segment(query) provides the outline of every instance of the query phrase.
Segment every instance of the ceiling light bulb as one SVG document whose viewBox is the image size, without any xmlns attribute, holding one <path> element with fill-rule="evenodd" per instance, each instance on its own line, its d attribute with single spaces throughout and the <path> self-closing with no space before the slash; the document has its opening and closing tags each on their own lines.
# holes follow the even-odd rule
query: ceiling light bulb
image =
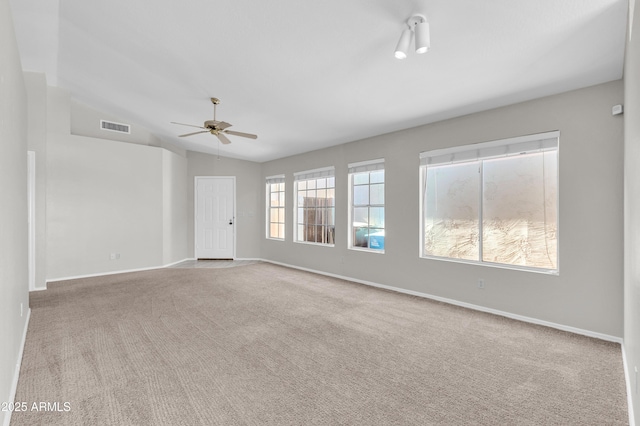
<svg viewBox="0 0 640 426">
<path fill-rule="evenodd" d="M 422 54 L 428 51 L 430 47 L 430 43 L 429 24 L 425 19 L 424 21 L 416 23 L 415 28 L 415 43 L 416 53 Z"/>
<path fill-rule="evenodd" d="M 412 31 L 407 28 L 402 33 L 395 50 L 395 57 L 398 59 L 405 59 L 407 56 L 407 51 L 408 51 L 412 36 Z"/>
</svg>

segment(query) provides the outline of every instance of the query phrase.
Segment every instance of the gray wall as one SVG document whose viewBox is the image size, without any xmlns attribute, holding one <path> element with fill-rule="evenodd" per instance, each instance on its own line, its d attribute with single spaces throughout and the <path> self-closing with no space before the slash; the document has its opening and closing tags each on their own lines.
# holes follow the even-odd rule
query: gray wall
<svg viewBox="0 0 640 426">
<path fill-rule="evenodd" d="M 68 91 L 49 87 L 47 91 L 47 212 L 47 280 L 138 269 L 158 267 L 187 258 L 186 243 L 186 158 L 158 147 L 74 135 L 70 134 L 71 102 Z M 115 261 L 110 258 L 112 252 L 120 255 Z"/>
<path fill-rule="evenodd" d="M 262 256 L 270 260 L 429 294 L 610 336 L 621 337 L 623 332 L 622 222 L 623 178 L 623 120 L 610 114 L 612 105 L 623 103 L 623 81 L 609 83 L 350 143 L 263 164 L 262 178 L 272 175 L 286 174 L 287 196 L 286 238 L 285 242 L 262 239 Z M 419 152 L 429 150 L 543 132 L 560 130 L 559 276 L 419 258 Z M 347 250 L 347 163 L 385 157 L 386 181 L 386 220 L 385 255 Z M 334 165 L 336 169 L 336 243 L 334 248 L 292 243 L 293 172 Z M 480 277 L 486 281 L 482 291 L 475 286 Z M 260 233 L 264 237 L 264 222 Z"/>
<path fill-rule="evenodd" d="M 28 309 L 27 204 L 27 96 L 9 6 L 8 0 L 0 0 L 0 183 L 0 263 L 0 402 L 11 401 L 11 394 L 20 352 Z M 0 410 L 0 424 L 4 424 L 10 413 Z M 21 316 L 21 303 L 25 310 Z"/>
<path fill-rule="evenodd" d="M 163 202 L 162 151 L 144 146 L 66 135 L 51 138 L 48 149 L 47 213 L 48 221 L 48 259 L 47 275 L 50 280 L 68 277 L 157 266 L 162 265 L 163 251 Z M 120 260 L 110 260 L 110 253 L 120 253 Z"/>
<path fill-rule="evenodd" d="M 639 5 L 635 7 L 634 27 L 627 30 L 633 36 L 627 45 L 624 74 L 625 78 L 625 127 L 625 162 L 624 167 L 625 175 L 624 198 L 625 209 L 624 216 L 625 243 L 624 270 L 624 296 L 625 300 L 624 311 L 624 348 L 626 353 L 627 365 L 636 424 L 640 424 L 640 396 L 637 392 L 638 387 L 635 369 L 640 367 L 640 261 L 640 199 L 640 82 L 638 78 L 640 74 L 640 9 Z"/>
<path fill-rule="evenodd" d="M 263 235 L 262 221 L 264 220 L 264 185 L 261 176 L 261 164 L 252 162 L 227 158 L 195 152 L 188 152 L 188 185 L 187 189 L 188 223 L 188 228 L 187 232 L 190 257 L 194 257 L 194 180 L 196 176 L 236 176 L 236 258 L 261 258 L 260 242 Z"/>
<path fill-rule="evenodd" d="M 163 175 L 163 260 L 162 264 L 167 265 L 184 260 L 188 255 L 188 248 L 187 227 L 188 221 L 187 210 L 187 159 L 162 149 Z"/>
<path fill-rule="evenodd" d="M 186 157 L 186 150 L 178 147 L 170 143 L 165 142 L 154 135 L 147 129 L 128 120 L 99 111 L 72 98 L 70 105 L 70 132 L 74 135 L 132 143 L 165 148 Z M 114 132 L 101 129 L 100 124 L 100 120 L 105 120 L 130 125 L 130 134 Z"/>
</svg>

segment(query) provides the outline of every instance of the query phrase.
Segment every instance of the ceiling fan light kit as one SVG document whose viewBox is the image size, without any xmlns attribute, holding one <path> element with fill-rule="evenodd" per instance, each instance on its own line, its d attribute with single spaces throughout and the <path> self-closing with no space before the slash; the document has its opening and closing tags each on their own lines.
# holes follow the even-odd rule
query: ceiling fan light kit
<svg viewBox="0 0 640 426">
<path fill-rule="evenodd" d="M 404 29 L 396 47 L 394 55 L 398 59 L 405 59 L 411 43 L 411 39 L 413 38 L 415 42 L 415 49 L 416 53 L 421 54 L 426 53 L 430 47 L 430 27 L 425 15 L 419 14 L 413 14 L 407 21 L 408 28 Z"/>
<path fill-rule="evenodd" d="M 232 141 L 227 138 L 226 134 L 248 138 L 253 139 L 257 139 L 257 135 L 229 130 L 227 128 L 231 127 L 231 124 L 223 121 L 218 121 L 216 116 L 217 106 L 221 101 L 217 98 L 209 98 L 214 106 L 214 115 L 213 120 L 208 120 L 204 122 L 204 126 L 200 126 L 174 122 L 170 122 L 174 124 L 198 128 L 203 130 L 187 134 L 179 135 L 179 137 L 186 137 L 198 134 L 207 133 L 214 135 L 224 144 L 230 144 Z"/>
</svg>

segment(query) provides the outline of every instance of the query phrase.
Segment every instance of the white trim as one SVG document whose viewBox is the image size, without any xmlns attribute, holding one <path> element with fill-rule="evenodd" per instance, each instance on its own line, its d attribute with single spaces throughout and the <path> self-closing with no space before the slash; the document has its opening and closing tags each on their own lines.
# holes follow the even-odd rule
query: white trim
<svg viewBox="0 0 640 426">
<path fill-rule="evenodd" d="M 458 263 L 490 267 L 526 272 L 540 273 L 546 275 L 559 276 L 559 269 L 551 269 L 531 267 L 516 265 L 498 263 L 486 261 L 452 258 L 442 256 L 426 255 L 423 254 L 419 257 L 422 259 L 440 261 Z"/>
<path fill-rule="evenodd" d="M 56 278 L 46 280 L 47 284 L 50 283 L 69 280 L 98 277 L 104 276 L 121 274 L 125 273 L 138 272 L 166 268 L 188 260 L 197 260 L 193 258 L 185 258 L 185 259 L 165 265 L 133 269 L 113 271 L 82 275 L 65 277 Z M 47 290 L 45 288 L 40 290 Z"/>
<path fill-rule="evenodd" d="M 309 170 L 297 172 L 293 173 L 295 181 L 304 180 L 308 180 L 320 178 L 325 177 L 335 177 L 335 166 L 326 167 Z"/>
<path fill-rule="evenodd" d="M 633 406 L 632 389 L 632 377 L 627 360 L 624 342 L 621 345 L 621 349 L 623 362 L 623 366 L 625 377 L 628 410 L 629 420 L 629 426 L 635 426 L 635 419 Z M 635 371 L 633 376 L 635 379 Z"/>
<path fill-rule="evenodd" d="M 315 246 L 328 247 L 335 247 L 335 243 L 332 244 L 328 243 L 324 243 L 305 241 L 293 241 L 294 243 L 299 244 L 303 244 Z"/>
<path fill-rule="evenodd" d="M 278 176 L 274 176 L 266 178 L 265 193 L 265 217 L 264 215 L 265 223 L 265 238 L 268 240 L 285 241 L 286 235 L 286 188 L 287 186 L 283 175 L 280 175 L 283 181 L 278 181 Z M 284 186 L 283 191 L 275 191 L 276 194 L 282 192 L 285 199 L 284 206 L 282 207 L 284 216 L 283 226 L 284 236 L 283 238 L 270 237 L 271 215 L 271 208 L 280 208 L 280 206 L 276 206 L 272 207 L 270 202 L 272 191 L 271 184 L 283 184 Z M 276 224 L 280 224 L 280 222 L 272 222 Z M 270 181 L 271 178 L 274 181 Z"/>
<path fill-rule="evenodd" d="M 19 378 L 24 349 L 26 343 L 26 339 L 30 317 L 31 310 L 30 307 L 27 311 L 27 315 L 23 332 L 22 339 L 19 351 L 13 378 L 10 391 L 9 400 L 6 402 L 11 402 L 15 401 L 15 397 L 17 389 Z M 3 426 L 9 426 L 11 421 L 12 410 L 8 410 L 5 415 Z"/>
<path fill-rule="evenodd" d="M 348 163 L 348 173 L 359 173 L 369 171 L 384 170 L 385 161 L 384 157 L 379 159 L 377 159 L 352 163 Z"/>
<path fill-rule="evenodd" d="M 350 246 L 349 245 L 348 250 L 371 253 L 382 254 L 380 255 L 385 254 L 385 249 L 381 250 L 368 248 L 355 246 Z"/>
<path fill-rule="evenodd" d="M 279 174 L 281 175 L 276 175 L 265 177 L 265 180 L 266 184 L 280 183 L 284 183 L 285 181 L 285 175 L 283 174 Z"/>
<path fill-rule="evenodd" d="M 193 260 L 197 260 L 194 258 L 187 258 L 161 266 L 161 268 L 165 268 L 170 267 L 183 262 Z"/>
<path fill-rule="evenodd" d="M 533 324 L 545 326 L 552 328 L 602 340 L 622 344 L 623 338 L 592 331 L 520 315 L 468 303 L 420 292 L 358 279 L 345 276 L 297 266 L 266 259 L 261 259 L 265 262 L 301 270 L 335 278 L 341 279 L 388 290 L 434 300 L 474 310 L 493 314 Z"/>
<path fill-rule="evenodd" d="M 279 238 L 271 237 L 267 235 L 265 238 L 267 240 L 269 240 L 283 242 L 285 241 L 285 238 Z M 286 230 L 286 225 L 285 227 L 285 232 Z"/>
<path fill-rule="evenodd" d="M 28 171 L 28 189 L 27 193 L 28 197 L 28 283 L 29 291 L 35 290 L 35 285 L 36 269 L 35 265 L 36 259 L 36 216 L 35 212 L 36 202 L 36 153 L 33 151 L 27 151 Z"/>
<path fill-rule="evenodd" d="M 424 250 L 425 246 L 424 241 L 424 197 L 426 181 L 426 167 L 420 166 L 419 171 L 418 193 L 419 203 L 418 226 L 419 232 L 417 240 L 418 244 L 418 255 L 421 259 L 424 255 Z"/>
<path fill-rule="evenodd" d="M 560 132 L 558 131 L 547 132 L 485 142 L 476 143 L 426 151 L 419 154 L 421 165 L 438 165 L 469 161 L 476 161 L 480 159 L 486 159 L 520 154 L 524 152 L 536 152 L 558 148 Z"/>
<path fill-rule="evenodd" d="M 349 163 L 348 164 L 348 168 L 364 166 L 381 163 L 384 163 L 385 159 L 384 158 L 380 158 L 378 159 L 368 160 L 364 161 Z"/>
</svg>

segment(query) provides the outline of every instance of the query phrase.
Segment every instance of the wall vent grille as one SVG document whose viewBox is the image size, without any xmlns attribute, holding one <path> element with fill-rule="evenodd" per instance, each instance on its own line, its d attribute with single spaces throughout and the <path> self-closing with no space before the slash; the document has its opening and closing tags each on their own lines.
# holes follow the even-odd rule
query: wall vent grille
<svg viewBox="0 0 640 426">
<path fill-rule="evenodd" d="M 109 121 L 104 120 L 100 120 L 100 125 L 102 130 L 104 130 L 116 132 L 121 133 L 130 134 L 130 126 L 127 124 L 117 123 Z"/>
</svg>

